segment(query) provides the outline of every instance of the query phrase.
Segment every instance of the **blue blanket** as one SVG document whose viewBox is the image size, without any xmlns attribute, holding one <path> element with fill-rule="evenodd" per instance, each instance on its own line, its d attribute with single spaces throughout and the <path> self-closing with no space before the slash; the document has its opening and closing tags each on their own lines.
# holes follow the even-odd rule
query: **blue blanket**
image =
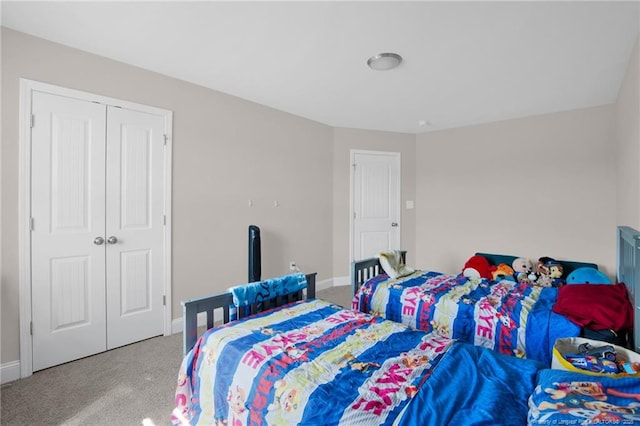
<svg viewBox="0 0 640 426">
<path fill-rule="evenodd" d="M 535 386 L 536 374 L 543 364 L 529 360 L 517 359 L 475 346 L 459 343 L 451 348 L 407 409 L 400 424 L 405 425 L 437 426 L 446 425 L 507 425 L 520 426 L 525 425 L 528 411 L 527 401 Z M 433 396 L 443 394 L 440 399 Z"/>
<path fill-rule="evenodd" d="M 237 307 L 244 306 L 292 293 L 294 293 L 307 287 L 306 276 L 301 273 L 297 273 L 280 277 L 251 283 L 232 287 L 229 290 L 233 296 L 234 305 Z"/>
</svg>

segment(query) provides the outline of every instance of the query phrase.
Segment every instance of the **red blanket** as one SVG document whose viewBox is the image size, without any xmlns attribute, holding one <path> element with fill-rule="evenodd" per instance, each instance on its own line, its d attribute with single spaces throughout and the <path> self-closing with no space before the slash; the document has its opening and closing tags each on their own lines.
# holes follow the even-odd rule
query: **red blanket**
<svg viewBox="0 0 640 426">
<path fill-rule="evenodd" d="M 595 330 L 604 330 L 609 329 L 617 331 L 629 331 L 633 325 L 633 307 L 629 301 L 626 287 L 622 282 L 612 285 L 588 284 L 578 284 L 566 285 L 559 288 L 557 303 L 553 306 L 553 311 L 565 316 L 578 325 Z"/>
</svg>

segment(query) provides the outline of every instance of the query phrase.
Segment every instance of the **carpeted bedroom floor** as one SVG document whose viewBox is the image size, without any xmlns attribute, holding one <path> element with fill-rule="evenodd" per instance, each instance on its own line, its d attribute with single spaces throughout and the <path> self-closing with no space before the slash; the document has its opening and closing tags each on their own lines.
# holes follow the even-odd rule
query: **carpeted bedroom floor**
<svg viewBox="0 0 640 426">
<path fill-rule="evenodd" d="M 31 377 L 2 385 L 0 392 L 0 424 L 4 426 L 103 425 L 169 425 L 173 402 L 177 374 L 182 358 L 182 335 L 178 333 L 167 337 L 161 336 L 34 373 Z M 316 292 L 318 297 L 346 307 L 350 307 L 351 295 L 351 286 L 339 286 Z"/>
</svg>

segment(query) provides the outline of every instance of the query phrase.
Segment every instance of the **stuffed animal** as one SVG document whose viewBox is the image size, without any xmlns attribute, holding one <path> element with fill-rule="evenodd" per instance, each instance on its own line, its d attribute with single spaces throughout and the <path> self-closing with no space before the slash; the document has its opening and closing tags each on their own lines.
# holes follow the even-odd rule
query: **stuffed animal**
<svg viewBox="0 0 640 426">
<path fill-rule="evenodd" d="M 612 284 L 611 280 L 604 274 L 598 270 L 594 268 L 588 267 L 580 267 L 571 272 L 567 277 L 566 282 L 568 284 Z"/>
<path fill-rule="evenodd" d="M 555 261 L 555 259 L 548 257 L 540 257 L 536 264 L 536 267 L 535 267 L 537 275 L 537 279 L 535 283 L 536 285 L 544 287 L 552 287 L 552 280 L 549 276 L 549 270 L 546 264 L 551 261 Z"/>
<path fill-rule="evenodd" d="M 523 282 L 528 283 L 532 283 L 530 278 L 534 278 L 534 282 L 536 277 L 533 273 L 533 263 L 530 259 L 526 258 L 516 258 L 512 263 L 512 267 L 517 282 L 521 283 Z"/>
<path fill-rule="evenodd" d="M 469 258 L 462 269 L 462 273 L 465 277 L 470 278 L 479 278 L 492 279 L 492 275 L 490 271 L 490 266 L 488 260 L 483 256 L 475 255 Z"/>
<path fill-rule="evenodd" d="M 554 260 L 550 260 L 544 265 L 547 269 L 549 278 L 553 287 L 558 287 L 565 284 L 563 277 L 562 279 L 563 271 L 563 267 L 558 261 Z"/>
<path fill-rule="evenodd" d="M 515 281 L 514 275 L 514 271 L 508 264 L 502 263 L 496 266 L 492 266 L 490 269 L 492 276 L 492 280 L 506 280 Z"/>
</svg>

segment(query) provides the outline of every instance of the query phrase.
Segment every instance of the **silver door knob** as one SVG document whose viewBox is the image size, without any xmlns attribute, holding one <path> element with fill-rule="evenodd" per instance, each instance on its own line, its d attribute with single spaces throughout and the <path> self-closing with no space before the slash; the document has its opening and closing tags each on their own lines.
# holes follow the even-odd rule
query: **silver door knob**
<svg viewBox="0 0 640 426">
<path fill-rule="evenodd" d="M 397 227 L 398 225 L 398 223 L 394 222 L 392 222 L 391 225 L 393 227 Z"/>
<path fill-rule="evenodd" d="M 104 238 L 100 237 L 96 237 L 93 242 L 96 245 L 102 245 L 104 242 Z"/>
<path fill-rule="evenodd" d="M 118 239 L 114 236 L 110 236 L 107 240 L 107 241 L 109 244 L 113 244 L 117 243 Z"/>
</svg>

